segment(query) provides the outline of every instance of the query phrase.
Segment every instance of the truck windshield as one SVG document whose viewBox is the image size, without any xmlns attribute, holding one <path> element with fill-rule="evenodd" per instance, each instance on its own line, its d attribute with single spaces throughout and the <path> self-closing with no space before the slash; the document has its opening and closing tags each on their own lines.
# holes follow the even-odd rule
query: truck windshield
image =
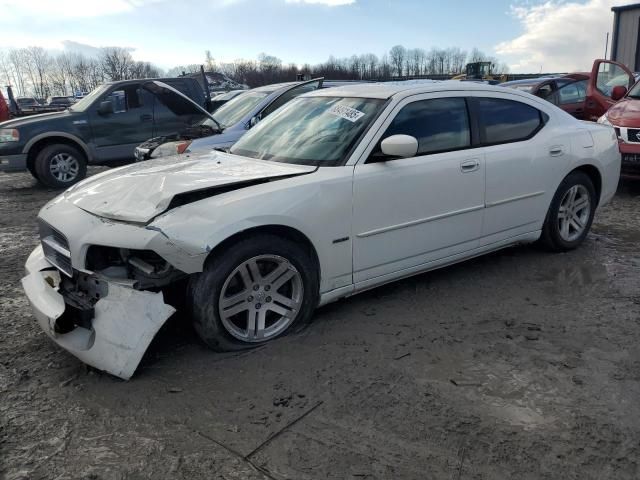
<svg viewBox="0 0 640 480">
<path fill-rule="evenodd" d="M 108 85 L 101 85 L 95 89 L 90 93 L 76 103 L 69 107 L 69 110 L 76 112 L 84 112 L 89 106 L 93 104 L 95 100 L 103 95 L 109 87 Z"/>
<path fill-rule="evenodd" d="M 378 116 L 384 105 L 384 100 L 365 98 L 333 97 L 300 97 L 292 101 L 259 123 L 242 137 L 231 149 L 231 153 L 248 157 L 285 163 L 324 166 L 334 166 L 343 164 L 349 152 L 358 141 L 370 123 Z"/>
</svg>

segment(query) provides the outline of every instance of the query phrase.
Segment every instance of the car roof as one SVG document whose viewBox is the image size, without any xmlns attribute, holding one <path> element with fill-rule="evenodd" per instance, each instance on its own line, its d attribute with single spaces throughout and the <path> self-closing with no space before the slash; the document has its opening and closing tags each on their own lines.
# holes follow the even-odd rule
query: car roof
<svg viewBox="0 0 640 480">
<path fill-rule="evenodd" d="M 502 86 L 520 85 L 536 85 L 543 82 L 550 80 L 558 79 L 558 77 L 542 77 L 538 78 L 534 78 L 517 80 L 501 83 Z"/>
<path fill-rule="evenodd" d="M 471 82 L 464 82 L 453 80 L 442 81 L 424 80 L 418 80 L 416 81 L 404 81 L 351 85 L 318 90 L 302 95 L 305 97 L 347 97 L 387 99 L 396 96 L 406 96 L 425 93 L 448 91 L 484 91 L 504 93 L 504 89 L 500 86 Z"/>
<path fill-rule="evenodd" d="M 294 86 L 301 83 L 305 83 L 303 82 L 283 82 L 285 83 L 272 84 L 254 88 L 250 90 L 252 91 L 263 92 L 272 92 L 282 88 Z"/>
</svg>

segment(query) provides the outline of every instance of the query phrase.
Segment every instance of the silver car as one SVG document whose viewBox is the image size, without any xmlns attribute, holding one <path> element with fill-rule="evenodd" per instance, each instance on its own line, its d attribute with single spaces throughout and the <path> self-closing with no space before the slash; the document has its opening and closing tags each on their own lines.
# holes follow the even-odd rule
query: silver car
<svg viewBox="0 0 640 480">
<path fill-rule="evenodd" d="M 136 148 L 135 155 L 138 161 L 191 152 L 216 149 L 225 150 L 231 147 L 246 131 L 280 107 L 299 95 L 322 88 L 323 78 L 318 78 L 302 82 L 292 82 L 268 85 L 249 90 L 237 96 L 223 105 L 211 115 L 196 122 L 197 124 L 183 132 L 168 136 L 158 137 L 148 140 Z"/>
</svg>

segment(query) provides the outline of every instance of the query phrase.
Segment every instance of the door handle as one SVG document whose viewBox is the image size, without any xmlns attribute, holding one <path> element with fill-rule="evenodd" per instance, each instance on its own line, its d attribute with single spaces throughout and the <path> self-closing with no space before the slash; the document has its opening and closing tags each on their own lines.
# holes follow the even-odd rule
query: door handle
<svg viewBox="0 0 640 480">
<path fill-rule="evenodd" d="M 140 115 L 140 121 L 151 121 L 153 118 L 154 117 L 150 114 L 142 114 L 144 115 Z"/>
<path fill-rule="evenodd" d="M 549 152 L 550 156 L 560 156 L 564 154 L 562 146 L 552 146 L 551 148 L 550 146 Z"/>
<path fill-rule="evenodd" d="M 460 164 L 460 168 L 463 173 L 469 173 L 478 170 L 480 165 L 480 161 L 477 159 L 472 159 L 464 161 Z"/>
</svg>

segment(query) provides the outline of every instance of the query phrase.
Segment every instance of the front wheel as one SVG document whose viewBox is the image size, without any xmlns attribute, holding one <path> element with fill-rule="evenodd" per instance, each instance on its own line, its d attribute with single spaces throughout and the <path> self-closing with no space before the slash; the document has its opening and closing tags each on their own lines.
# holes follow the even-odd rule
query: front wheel
<svg viewBox="0 0 640 480">
<path fill-rule="evenodd" d="M 193 278 L 189 288 L 192 314 L 196 331 L 208 346 L 217 351 L 234 351 L 263 344 L 307 323 L 316 307 L 318 299 L 318 272 L 306 249 L 302 245 L 274 235 L 264 234 L 242 240 L 230 247 L 222 253 L 208 260 L 202 273 Z"/>
<path fill-rule="evenodd" d="M 597 204 L 597 198 L 594 186 L 589 176 L 582 172 L 573 172 L 566 177 L 558 188 L 551 203 L 542 231 L 541 242 L 547 247 L 555 251 L 566 251 L 577 248 L 585 239 L 592 224 Z"/>
<path fill-rule="evenodd" d="M 86 176 L 86 171 L 87 167 L 84 155 L 77 149 L 69 145 L 63 144 L 54 144 L 46 147 L 40 151 L 36 157 L 35 164 L 35 177 L 46 186 L 53 188 L 67 188 L 81 180 Z"/>
</svg>

